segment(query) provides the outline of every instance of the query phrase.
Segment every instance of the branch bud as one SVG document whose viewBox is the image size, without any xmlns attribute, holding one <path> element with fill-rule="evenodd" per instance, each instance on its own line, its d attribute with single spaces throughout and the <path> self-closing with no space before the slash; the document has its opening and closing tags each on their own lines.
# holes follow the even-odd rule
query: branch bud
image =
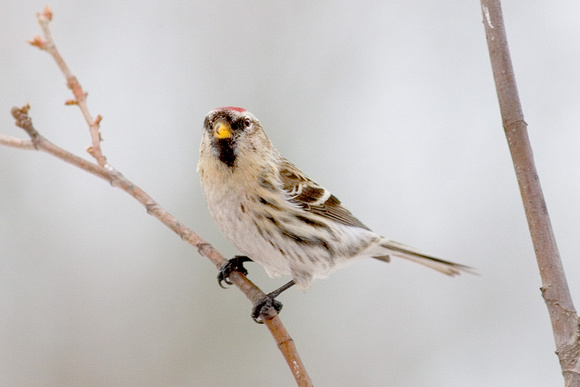
<svg viewBox="0 0 580 387">
<path fill-rule="evenodd" d="M 46 41 L 39 36 L 40 35 L 35 35 L 32 39 L 27 41 L 30 45 L 37 47 L 40 49 L 45 49 L 46 45 Z"/>
</svg>

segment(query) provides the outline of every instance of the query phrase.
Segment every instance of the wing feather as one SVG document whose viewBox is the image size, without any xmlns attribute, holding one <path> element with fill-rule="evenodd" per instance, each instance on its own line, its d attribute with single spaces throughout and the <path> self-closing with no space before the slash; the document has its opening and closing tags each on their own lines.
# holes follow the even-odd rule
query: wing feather
<svg viewBox="0 0 580 387">
<path fill-rule="evenodd" d="M 356 218 L 343 206 L 338 198 L 303 174 L 300 170 L 287 160 L 283 160 L 280 170 L 280 176 L 283 190 L 287 192 L 290 198 L 290 201 L 298 205 L 305 211 L 343 224 L 349 226 L 357 227 L 369 230 L 369 228 Z"/>
</svg>

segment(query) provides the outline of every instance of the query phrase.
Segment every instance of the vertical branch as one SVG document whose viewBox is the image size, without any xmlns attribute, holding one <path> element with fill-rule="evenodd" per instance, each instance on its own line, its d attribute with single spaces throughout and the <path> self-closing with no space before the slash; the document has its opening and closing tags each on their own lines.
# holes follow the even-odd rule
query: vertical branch
<svg viewBox="0 0 580 387">
<path fill-rule="evenodd" d="M 481 0 L 483 18 L 492 67 L 503 123 L 517 178 L 542 280 L 542 292 L 550 317 L 558 355 L 565 380 L 566 386 L 580 386 L 580 365 L 578 359 L 580 354 L 579 335 L 579 322 L 569 290 L 537 172 L 516 85 L 515 77 L 509 52 L 501 8 L 500 0 Z"/>
</svg>

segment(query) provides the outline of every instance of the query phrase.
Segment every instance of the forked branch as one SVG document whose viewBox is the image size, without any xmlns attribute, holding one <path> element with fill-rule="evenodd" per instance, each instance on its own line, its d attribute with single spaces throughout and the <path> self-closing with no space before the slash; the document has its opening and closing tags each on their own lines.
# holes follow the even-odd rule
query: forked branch
<svg viewBox="0 0 580 387">
<path fill-rule="evenodd" d="M 50 142 L 35 129 L 29 114 L 29 105 L 19 108 L 12 108 L 12 114 L 16 121 L 16 125 L 26 131 L 31 140 L 26 140 L 0 135 L 0 144 L 16 148 L 43 151 L 96 176 L 123 190 L 142 204 L 150 215 L 155 217 L 172 230 L 188 243 L 197 249 L 200 254 L 210 260 L 219 269 L 227 260 L 211 245 L 169 213 L 144 191 L 108 164 L 100 146 L 100 135 L 99 131 L 100 115 L 93 119 L 88 109 L 86 99 L 87 94 L 82 88 L 76 77 L 72 73 L 56 47 L 49 26 L 52 16 L 51 10 L 47 7 L 44 11 L 38 14 L 38 20 L 43 32 L 43 37 L 37 36 L 29 43 L 47 52 L 53 57 L 66 78 L 68 87 L 73 91 L 74 99 L 67 101 L 66 105 L 78 105 L 89 127 L 92 145 L 88 148 L 88 152 L 94 157 L 97 162 L 93 163 L 71 153 Z M 312 386 L 311 382 L 307 372 L 297 352 L 294 342 L 283 325 L 277 314 L 273 311 L 271 315 L 264 319 L 264 323 L 268 327 L 287 363 L 296 381 L 299 386 Z M 236 286 L 254 303 L 265 294 L 242 274 L 235 272 L 228 278 Z"/>
</svg>

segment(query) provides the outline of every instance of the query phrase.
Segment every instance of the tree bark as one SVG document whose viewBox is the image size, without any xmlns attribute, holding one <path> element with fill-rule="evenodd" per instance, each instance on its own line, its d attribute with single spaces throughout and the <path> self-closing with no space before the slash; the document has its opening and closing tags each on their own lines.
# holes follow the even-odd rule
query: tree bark
<svg viewBox="0 0 580 387">
<path fill-rule="evenodd" d="M 511 154 L 531 236 L 542 281 L 541 289 L 550 317 L 558 355 L 566 387 L 580 387 L 580 365 L 578 361 L 580 353 L 579 334 L 579 320 L 569 290 L 536 168 L 516 84 L 514 72 L 511 61 L 501 8 L 500 0 L 482 0 L 481 4 L 486 35 L 495 84 L 499 102 L 503 126 Z"/>
</svg>

